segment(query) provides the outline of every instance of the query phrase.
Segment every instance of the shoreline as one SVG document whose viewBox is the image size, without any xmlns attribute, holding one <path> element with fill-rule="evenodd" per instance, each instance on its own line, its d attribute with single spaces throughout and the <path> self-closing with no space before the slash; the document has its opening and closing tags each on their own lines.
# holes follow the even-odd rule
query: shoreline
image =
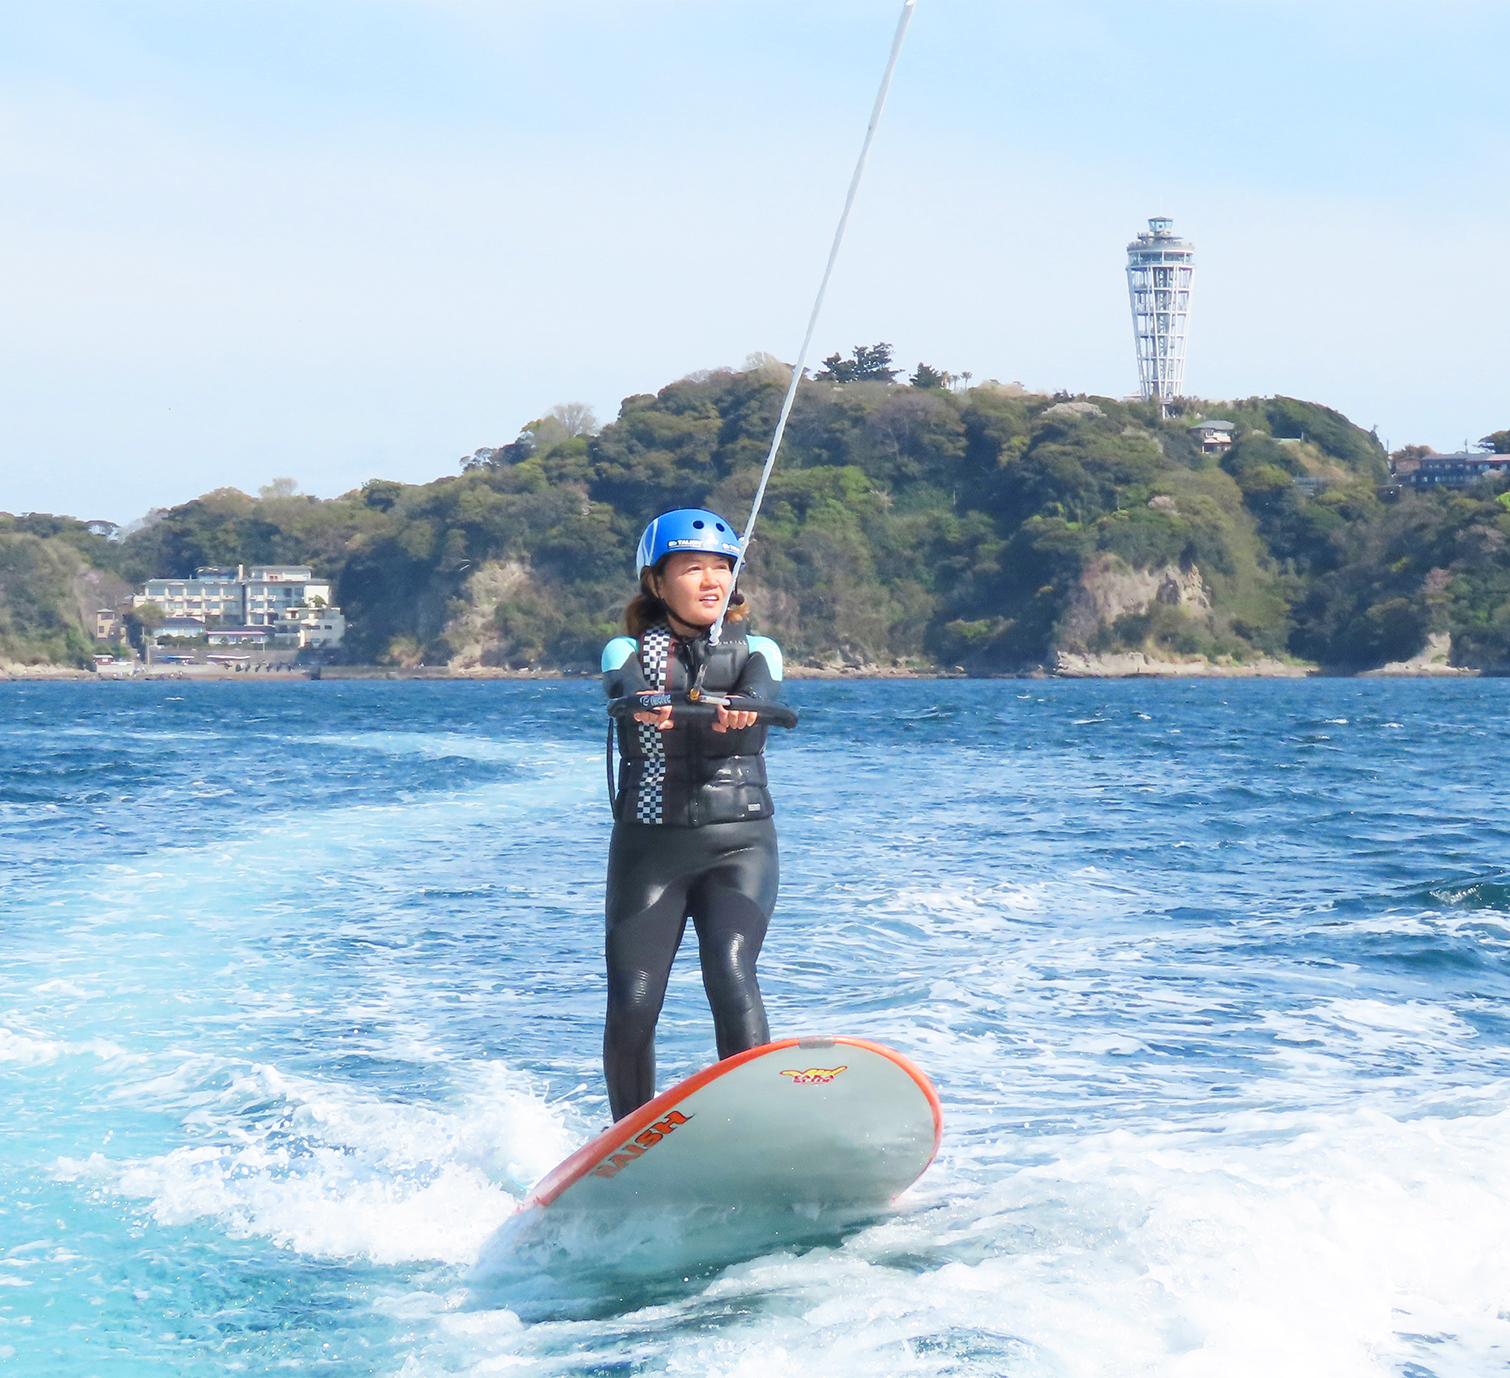
<svg viewBox="0 0 1510 1378">
<path fill-rule="evenodd" d="M 785 680 L 1022 680 L 1363 679 L 1452 679 L 1505 677 L 1510 667 L 1476 668 L 1433 663 L 1405 662 L 1359 671 L 1273 661 L 1249 665 L 1213 665 L 1207 662 L 1158 662 L 1139 656 L 1089 657 L 1061 654 L 1057 667 L 972 675 L 960 669 L 934 670 L 889 666 L 846 667 L 787 665 Z M 597 680 L 597 672 L 541 669 L 351 666 L 304 667 L 265 673 L 236 672 L 213 667 L 138 668 L 126 672 L 51 665 L 38 666 L 0 665 L 0 683 L 224 683 L 289 684 L 315 681 L 344 683 L 361 682 L 552 681 Z"/>
</svg>

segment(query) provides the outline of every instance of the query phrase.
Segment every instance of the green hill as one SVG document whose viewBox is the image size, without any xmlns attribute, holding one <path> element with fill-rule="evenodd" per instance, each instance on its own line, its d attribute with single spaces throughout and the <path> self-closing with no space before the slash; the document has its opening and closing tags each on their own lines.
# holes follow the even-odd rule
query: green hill
<svg viewBox="0 0 1510 1378">
<path fill-rule="evenodd" d="M 753 546 L 746 581 L 758 627 L 781 640 L 793 661 L 835 665 L 962 666 L 974 673 L 1006 673 L 1055 664 L 1060 656 L 1140 652 L 1155 659 L 1209 658 L 1235 664 L 1288 655 L 1350 670 L 1412 655 L 1433 631 L 1452 631 L 1456 655 L 1483 666 L 1510 662 L 1510 516 L 1493 493 L 1380 495 L 1389 467 L 1379 440 L 1332 409 L 1288 398 L 1186 403 L 1183 415 L 1161 420 L 1153 406 L 1101 398 L 1038 395 L 992 383 L 962 391 L 865 381 L 803 383 Z M 650 516 L 678 505 L 707 505 L 744 520 L 788 376 L 771 363 L 698 374 L 624 402 L 617 420 L 591 435 L 551 417 L 528 425 L 515 442 L 469 455 L 460 473 L 417 486 L 377 480 L 332 501 L 220 491 L 173 509 L 117 547 L 113 559 L 128 578 L 189 574 L 197 564 L 299 560 L 332 578 L 350 623 L 347 652 L 356 661 L 591 668 L 634 585 L 630 564 L 637 535 Z M 1233 422 L 1235 443 L 1224 456 L 1205 455 L 1186 429 L 1200 417 Z"/>
<path fill-rule="evenodd" d="M 21 665 L 87 665 L 94 644 L 87 618 L 93 607 L 112 604 L 120 590 L 113 573 L 120 549 L 72 518 L 38 514 L 19 516 L 0 512 L 0 661 Z"/>
</svg>

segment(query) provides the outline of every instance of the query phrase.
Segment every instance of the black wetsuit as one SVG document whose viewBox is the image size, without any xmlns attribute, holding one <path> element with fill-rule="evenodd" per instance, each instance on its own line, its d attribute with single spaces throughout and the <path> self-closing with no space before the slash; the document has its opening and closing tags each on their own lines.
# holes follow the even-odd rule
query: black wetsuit
<svg viewBox="0 0 1510 1378">
<path fill-rule="evenodd" d="M 620 768 L 606 892 L 608 1002 L 603 1059 L 613 1118 L 618 1120 L 655 1095 L 654 1033 L 674 958 L 690 917 L 698 935 L 704 986 L 713 1012 L 720 1058 L 769 1041 L 769 1033 L 755 969 L 778 889 L 777 843 L 763 760 L 764 726 L 715 734 L 708 724 L 682 722 L 666 732 L 627 719 L 619 725 Z M 703 686 L 709 691 L 771 702 L 776 698 L 781 665 L 773 643 L 751 642 L 732 627 L 710 656 L 706 641 L 673 638 L 664 624 L 648 629 L 633 651 L 620 639 L 605 654 L 605 688 L 611 699 L 651 688 L 686 689 L 703 658 L 709 659 Z"/>
</svg>

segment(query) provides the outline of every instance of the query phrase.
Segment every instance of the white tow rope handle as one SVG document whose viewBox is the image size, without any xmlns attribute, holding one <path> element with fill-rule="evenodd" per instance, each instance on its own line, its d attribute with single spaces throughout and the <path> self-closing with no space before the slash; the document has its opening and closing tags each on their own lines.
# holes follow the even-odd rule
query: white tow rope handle
<svg viewBox="0 0 1510 1378">
<path fill-rule="evenodd" d="M 904 0 L 886 65 L 804 337 L 791 376 L 770 447 L 753 501 L 749 517 L 739 542 L 740 549 L 727 593 L 708 638 L 710 645 L 717 645 L 722 634 L 729 601 L 745 563 L 748 547 L 803 374 L 807 355 L 878 124 L 886 101 L 893 75 L 916 0 Z"/>
</svg>

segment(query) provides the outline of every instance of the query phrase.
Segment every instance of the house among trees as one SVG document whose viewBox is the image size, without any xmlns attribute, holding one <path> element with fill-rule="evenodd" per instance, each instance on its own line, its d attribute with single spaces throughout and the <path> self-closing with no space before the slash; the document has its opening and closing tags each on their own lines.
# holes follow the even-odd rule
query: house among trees
<svg viewBox="0 0 1510 1378">
<path fill-rule="evenodd" d="M 1231 422 L 1219 419 L 1202 421 L 1187 428 L 1188 432 L 1206 454 L 1223 454 L 1232 447 L 1234 436 L 1234 426 Z"/>
<path fill-rule="evenodd" d="M 1440 487 L 1466 487 L 1488 476 L 1510 472 L 1510 454 L 1501 454 L 1474 452 L 1460 452 L 1447 454 L 1432 454 L 1422 457 L 1410 477 L 1411 484 L 1418 489 L 1430 489 Z"/>
</svg>

